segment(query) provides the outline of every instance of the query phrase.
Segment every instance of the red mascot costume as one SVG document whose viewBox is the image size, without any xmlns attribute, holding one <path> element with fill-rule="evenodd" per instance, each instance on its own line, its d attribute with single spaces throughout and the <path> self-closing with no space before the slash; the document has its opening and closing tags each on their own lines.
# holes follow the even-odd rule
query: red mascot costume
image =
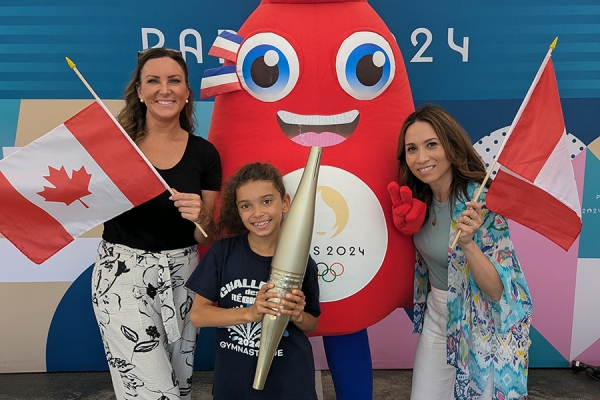
<svg viewBox="0 0 600 400">
<path fill-rule="evenodd" d="M 295 190 L 311 146 L 323 146 L 315 223 L 311 255 L 319 265 L 322 313 L 316 335 L 323 335 L 325 348 L 338 399 L 370 399 L 372 395 L 372 371 L 366 328 L 378 322 L 398 307 L 412 305 L 413 276 L 415 255 L 411 238 L 401 235 L 392 223 L 391 200 L 386 189 L 388 182 L 397 180 L 396 146 L 401 123 L 414 109 L 409 83 L 401 54 L 393 35 L 366 0 L 263 0 L 236 34 L 223 32 L 208 53 L 225 59 L 224 67 L 206 71 L 202 81 L 201 97 L 217 96 L 208 137 L 221 153 L 224 177 L 228 178 L 240 166 L 248 162 L 268 161 L 280 169 L 285 176 L 287 189 Z"/>
</svg>

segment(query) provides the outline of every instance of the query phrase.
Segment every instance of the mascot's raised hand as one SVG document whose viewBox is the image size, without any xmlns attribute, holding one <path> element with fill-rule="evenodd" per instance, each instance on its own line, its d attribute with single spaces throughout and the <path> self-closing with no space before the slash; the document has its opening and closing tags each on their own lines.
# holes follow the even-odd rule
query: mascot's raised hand
<svg viewBox="0 0 600 400">
<path fill-rule="evenodd" d="M 387 188 L 392 202 L 392 211 L 394 224 L 399 231 L 407 236 L 414 235 L 421 227 L 425 218 L 427 206 L 421 201 L 412 197 L 412 191 L 406 186 L 400 187 L 397 182 L 390 182 Z"/>
</svg>

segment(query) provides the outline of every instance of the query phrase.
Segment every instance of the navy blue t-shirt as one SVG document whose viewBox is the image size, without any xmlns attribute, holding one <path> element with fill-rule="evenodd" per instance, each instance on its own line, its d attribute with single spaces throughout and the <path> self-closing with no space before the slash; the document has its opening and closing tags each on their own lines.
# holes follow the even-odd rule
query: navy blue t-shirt
<svg viewBox="0 0 600 400">
<path fill-rule="evenodd" d="M 307 337 L 294 323 L 290 322 L 282 338 L 272 364 L 263 390 L 259 391 L 252 388 L 257 362 L 260 343 L 261 322 L 217 328 L 215 366 L 214 370 L 213 395 L 215 400 L 245 399 L 243 400 L 264 399 L 308 400 L 317 399 L 315 388 L 315 372 L 312 348 Z M 252 252 L 246 234 L 221 240 L 213 244 L 185 285 L 197 294 L 217 303 L 220 308 L 248 307 L 252 305 L 258 291 L 269 279 L 272 257 L 265 257 Z M 305 311 L 317 318 L 320 314 L 318 277 L 316 263 L 310 257 L 301 289 L 306 297 Z"/>
</svg>

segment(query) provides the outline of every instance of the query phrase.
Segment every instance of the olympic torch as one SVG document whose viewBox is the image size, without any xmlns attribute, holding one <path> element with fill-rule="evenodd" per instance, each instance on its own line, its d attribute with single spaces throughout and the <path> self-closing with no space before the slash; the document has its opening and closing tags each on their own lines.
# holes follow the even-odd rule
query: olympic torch
<svg viewBox="0 0 600 400">
<path fill-rule="evenodd" d="M 280 293 L 283 298 L 294 289 L 299 289 L 302 283 L 308 260 L 314 222 L 316 191 L 322 148 L 312 146 L 310 150 L 309 156 L 295 195 L 282 227 L 279 240 L 273 257 L 269 282 L 276 286 L 268 291 Z M 277 348 L 290 319 L 289 315 L 274 316 L 265 314 L 262 320 L 262 328 L 259 353 L 253 388 L 262 391 Z M 269 299 L 273 301 L 279 304 L 279 299 Z"/>
</svg>

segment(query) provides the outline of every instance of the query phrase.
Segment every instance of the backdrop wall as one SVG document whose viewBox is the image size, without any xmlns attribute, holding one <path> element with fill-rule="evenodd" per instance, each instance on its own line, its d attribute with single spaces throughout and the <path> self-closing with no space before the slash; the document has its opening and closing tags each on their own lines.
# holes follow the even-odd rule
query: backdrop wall
<svg viewBox="0 0 600 400">
<path fill-rule="evenodd" d="M 534 303 L 531 367 L 566 367 L 573 358 L 593 365 L 600 365 L 600 320 L 596 306 L 600 298 L 600 140 L 600 7 L 595 0 L 531 0 L 527 2 L 508 0 L 496 5 L 473 0 L 454 1 L 430 0 L 415 2 L 392 0 L 369 0 L 393 33 L 403 54 L 416 106 L 429 101 L 445 107 L 464 125 L 482 156 L 489 162 L 497 149 L 498 142 L 512 121 L 553 38 L 560 37 L 553 57 L 583 210 L 583 231 L 568 253 L 528 229 L 511 222 L 511 233 L 531 289 Z M 198 96 L 202 71 L 219 66 L 219 60 L 206 54 L 220 29 L 237 30 L 258 4 L 260 0 L 198 1 L 97 1 L 56 0 L 52 6 L 41 0 L 21 1 L 4 0 L 0 12 L 0 158 L 49 131 L 91 102 L 91 95 L 67 65 L 64 57 L 68 55 L 114 114 L 120 109 L 123 90 L 134 69 L 138 50 L 158 45 L 182 50 L 190 67 L 192 87 Z M 0 372 L 102 370 L 108 369 L 90 304 L 90 274 L 101 232 L 101 228 L 90 231 L 42 265 L 34 265 L 0 235 Z M 368 329 L 374 368 L 411 368 L 416 342 L 406 310 L 399 309 Z M 195 365 L 199 369 L 212 369 L 214 330 L 202 329 Z M 213 101 L 197 101 L 198 134 L 207 136 Z M 318 368 L 327 368 L 320 339 L 312 337 Z"/>
</svg>

